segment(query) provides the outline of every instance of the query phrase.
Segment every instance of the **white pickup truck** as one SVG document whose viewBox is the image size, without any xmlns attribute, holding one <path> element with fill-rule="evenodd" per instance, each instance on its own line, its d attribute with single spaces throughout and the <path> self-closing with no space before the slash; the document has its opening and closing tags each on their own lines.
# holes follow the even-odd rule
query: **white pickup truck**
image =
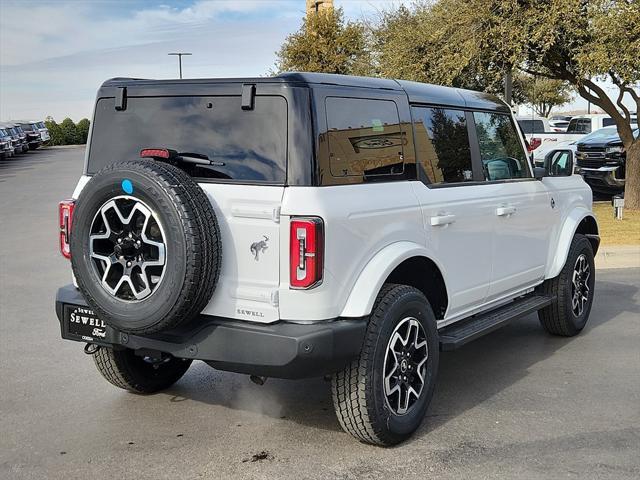
<svg viewBox="0 0 640 480">
<path fill-rule="evenodd" d="M 613 120 L 608 114 L 589 114 L 572 117 L 567 128 L 567 132 L 559 132 L 531 133 L 524 132 L 529 145 L 529 150 L 534 154 L 534 160 L 537 164 L 541 164 L 544 160 L 546 154 L 555 149 L 567 149 L 575 151 L 577 142 L 586 135 L 601 128 L 616 125 Z M 637 117 L 632 117 L 632 123 L 637 123 Z"/>
</svg>

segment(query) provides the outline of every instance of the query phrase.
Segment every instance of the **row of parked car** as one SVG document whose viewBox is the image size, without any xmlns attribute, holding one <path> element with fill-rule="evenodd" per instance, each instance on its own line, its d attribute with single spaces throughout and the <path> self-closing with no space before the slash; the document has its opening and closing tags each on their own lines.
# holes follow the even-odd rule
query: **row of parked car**
<svg viewBox="0 0 640 480">
<path fill-rule="evenodd" d="M 50 134 L 43 121 L 9 121 L 7 122 L 0 122 L 0 159 L 4 160 L 18 154 L 37 149 L 45 143 L 50 140 Z"/>
<path fill-rule="evenodd" d="M 559 116 L 548 119 L 540 117 L 517 117 L 518 123 L 527 140 L 534 162 L 538 165 L 542 165 L 546 156 L 553 150 L 569 150 L 575 158 L 575 165 L 586 181 L 596 193 L 615 195 L 624 191 L 626 165 L 626 153 L 613 119 L 608 114 L 590 114 L 571 117 Z M 631 117 L 634 136 L 639 137 L 637 113 Z"/>
</svg>

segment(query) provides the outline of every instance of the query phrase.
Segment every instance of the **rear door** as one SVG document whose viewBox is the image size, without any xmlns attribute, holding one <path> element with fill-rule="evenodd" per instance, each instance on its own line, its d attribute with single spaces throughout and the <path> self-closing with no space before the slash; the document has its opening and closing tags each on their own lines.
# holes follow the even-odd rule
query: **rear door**
<svg viewBox="0 0 640 480">
<path fill-rule="evenodd" d="M 510 115 L 493 112 L 473 112 L 473 116 L 484 183 L 480 188 L 484 191 L 490 208 L 490 222 L 493 230 L 492 265 L 491 284 L 486 301 L 491 302 L 514 295 L 542 280 L 544 276 L 550 231 L 553 226 L 553 219 L 551 198 L 544 184 L 534 179 L 521 138 Z"/>
<path fill-rule="evenodd" d="M 428 179 L 424 182 L 414 182 L 416 194 L 421 204 L 427 245 L 434 253 L 443 273 L 447 287 L 449 303 L 445 320 L 451 320 L 468 315 L 483 304 L 488 293 L 491 277 L 493 246 L 493 199 L 491 193 L 478 184 L 481 172 L 473 166 L 468 127 L 468 114 L 462 110 L 422 106 L 413 106 L 412 111 L 418 167 L 422 176 Z"/>
<path fill-rule="evenodd" d="M 280 208 L 287 176 L 288 128 L 288 101 L 277 87 L 256 88 L 256 94 L 248 109 L 242 100 L 242 84 L 207 86 L 203 94 L 181 95 L 167 95 L 166 88 L 156 95 L 144 88 L 127 87 L 126 109 L 115 110 L 113 97 L 100 98 L 96 106 L 94 126 L 86 171 L 89 175 L 111 162 L 139 159 L 140 150 L 147 148 L 164 148 L 192 156 L 201 156 L 213 161 L 214 165 L 186 167 L 187 171 L 206 193 L 216 212 L 222 240 L 222 266 L 215 293 L 203 313 L 213 315 L 265 323 L 279 320 L 278 302 L 280 235 Z"/>
</svg>

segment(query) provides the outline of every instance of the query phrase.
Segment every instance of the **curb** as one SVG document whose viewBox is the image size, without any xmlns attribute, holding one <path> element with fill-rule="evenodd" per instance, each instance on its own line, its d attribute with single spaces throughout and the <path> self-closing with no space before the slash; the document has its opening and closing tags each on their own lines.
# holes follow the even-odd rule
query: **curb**
<svg viewBox="0 0 640 480">
<path fill-rule="evenodd" d="M 596 269 L 630 268 L 640 268 L 640 245 L 622 245 L 618 246 L 601 246 L 595 258 Z"/>
<path fill-rule="evenodd" d="M 44 148 L 40 147 L 43 149 L 41 150 L 58 149 L 69 149 L 74 148 L 85 147 L 87 146 L 83 144 L 80 144 L 76 145 L 62 145 L 48 146 L 44 146 Z"/>
</svg>

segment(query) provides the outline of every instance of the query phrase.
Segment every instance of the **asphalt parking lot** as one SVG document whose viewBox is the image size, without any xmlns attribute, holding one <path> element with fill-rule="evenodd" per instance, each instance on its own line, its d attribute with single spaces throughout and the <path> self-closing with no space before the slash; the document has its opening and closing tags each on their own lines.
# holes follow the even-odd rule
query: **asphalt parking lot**
<svg viewBox="0 0 640 480">
<path fill-rule="evenodd" d="M 116 389 L 101 378 L 79 343 L 61 341 L 53 307 L 56 288 L 70 282 L 70 265 L 57 253 L 57 201 L 69 197 L 81 171 L 84 149 L 77 147 L 43 150 L 0 163 L 0 196 L 2 208 L 0 237 L 0 478 L 181 478 L 293 478 L 297 479 L 450 478 L 640 478 L 640 269 L 599 270 L 591 320 L 583 334 L 571 339 L 549 337 L 539 326 L 534 314 L 454 352 L 442 354 L 438 386 L 426 420 L 413 439 L 397 448 L 385 449 L 360 444 L 341 431 L 333 412 L 328 383 L 320 378 L 295 382 L 270 379 L 260 388 L 245 376 L 215 371 L 202 363 L 195 363 L 185 377 L 167 392 L 144 398 Z"/>
</svg>

